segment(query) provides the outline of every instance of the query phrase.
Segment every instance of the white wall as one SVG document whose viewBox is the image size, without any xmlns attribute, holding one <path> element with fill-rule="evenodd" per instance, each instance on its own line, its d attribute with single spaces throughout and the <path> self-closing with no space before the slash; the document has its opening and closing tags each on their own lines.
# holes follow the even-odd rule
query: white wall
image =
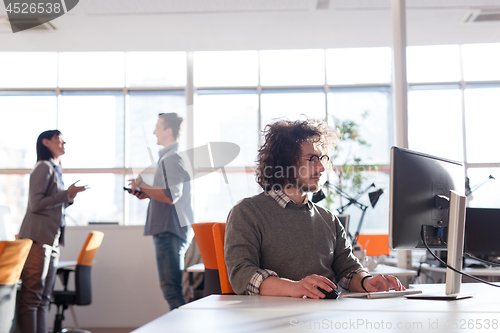
<svg viewBox="0 0 500 333">
<path fill-rule="evenodd" d="M 90 306 L 73 306 L 79 326 L 87 328 L 96 327 L 139 327 L 169 311 L 167 302 L 163 299 L 158 280 L 152 237 L 142 236 L 143 226 L 94 226 L 68 227 L 66 231 L 66 246 L 61 249 L 61 260 L 76 260 L 80 250 L 89 232 L 93 230 L 98 230 L 105 233 L 103 242 L 96 255 L 92 271 L 93 300 Z M 75 327 L 71 311 L 67 309 L 65 316 L 64 327 Z M 55 308 L 51 308 L 49 319 L 49 326 L 51 328 L 55 314 Z"/>
</svg>

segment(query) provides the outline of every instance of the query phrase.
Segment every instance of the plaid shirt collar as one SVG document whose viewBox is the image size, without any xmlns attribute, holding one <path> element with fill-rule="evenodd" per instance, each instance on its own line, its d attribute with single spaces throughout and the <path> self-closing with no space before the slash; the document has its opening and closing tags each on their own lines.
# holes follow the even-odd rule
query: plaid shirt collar
<svg viewBox="0 0 500 333">
<path fill-rule="evenodd" d="M 289 202 L 293 202 L 294 201 L 281 190 L 279 189 L 273 189 L 268 192 L 271 197 L 278 203 L 280 207 L 285 208 Z M 307 203 L 309 207 L 309 200 L 307 194 L 304 200 L 301 204 L 302 205 Z"/>
</svg>

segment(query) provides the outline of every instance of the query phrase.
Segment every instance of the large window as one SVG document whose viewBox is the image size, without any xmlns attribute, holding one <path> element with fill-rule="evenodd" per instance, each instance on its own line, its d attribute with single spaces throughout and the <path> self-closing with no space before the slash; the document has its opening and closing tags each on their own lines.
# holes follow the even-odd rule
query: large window
<svg viewBox="0 0 500 333">
<path fill-rule="evenodd" d="M 66 142 L 66 153 L 63 158 L 63 167 L 68 168 L 111 168 L 124 166 L 124 149 L 123 145 L 124 129 L 124 97 L 122 92 L 81 92 L 70 91 L 63 92 L 59 100 L 58 123 L 58 128 L 62 133 Z"/>
<path fill-rule="evenodd" d="M 310 118 L 325 119 L 325 96 L 324 91 L 313 89 L 298 89 L 294 90 L 288 89 L 265 89 L 261 97 L 262 129 L 268 124 L 277 120 L 282 119 L 294 120 Z"/>
<path fill-rule="evenodd" d="M 127 87 L 184 87 L 186 84 L 186 56 L 185 52 L 129 52 L 127 55 L 127 66 L 126 71 L 127 75 L 126 79 L 127 83 Z"/>
<path fill-rule="evenodd" d="M 463 64 L 463 70 L 464 80 L 469 81 L 500 81 L 500 63 L 497 61 L 500 56 L 500 43 L 496 43 L 494 44 L 471 44 L 462 46 Z"/>
<path fill-rule="evenodd" d="M 467 150 L 467 163 L 498 163 L 500 160 L 500 151 L 495 148 L 495 143 L 500 141 L 500 134 L 496 125 L 500 123 L 500 85 L 470 85 L 465 91 L 465 97 Z"/>
<path fill-rule="evenodd" d="M 0 59 L 0 88 L 55 88 L 57 85 L 57 76 L 58 54 L 55 52 L 0 52 Z"/>
<path fill-rule="evenodd" d="M 407 54 L 408 82 L 412 83 L 423 82 L 439 82 L 460 81 L 460 54 L 458 45 L 440 45 L 438 46 L 416 46 L 407 48 Z"/>
<path fill-rule="evenodd" d="M 325 82 L 325 71 L 324 50 L 282 50 L 278 51 L 260 51 L 260 84 L 263 86 L 293 86 L 316 85 L 323 85 Z"/>
<path fill-rule="evenodd" d="M 239 90 L 227 91 L 199 90 L 195 99 L 194 120 L 194 146 L 196 147 L 205 145 L 210 142 L 230 142 L 238 145 L 240 149 L 240 153 L 238 157 L 227 165 L 239 167 L 252 166 L 255 162 L 258 145 L 258 107 L 259 99 L 256 90 Z"/>
<path fill-rule="evenodd" d="M 474 207 L 500 208 L 500 203 L 494 199 L 498 192 L 497 182 L 493 180 L 481 185 L 490 175 L 496 178 L 500 176 L 497 166 L 500 161 L 500 155 L 494 147 L 494 143 L 498 140 L 498 132 L 495 125 L 499 121 L 500 67 L 496 60 L 500 54 L 500 44 L 472 44 L 468 45 L 421 46 L 408 48 L 408 79 L 410 83 L 410 90 L 408 98 L 408 125 L 409 147 L 412 149 L 466 163 L 466 176 L 471 187 L 476 189 L 468 199 L 468 205 Z"/>
<path fill-rule="evenodd" d="M 0 79 L 0 112 L 5 125 L 0 138 L 0 184 L 5 190 L 0 193 L 0 209 L 18 229 L 26 211 L 29 173 L 36 161 L 35 143 L 38 135 L 43 131 L 57 128 L 62 132 L 66 143 L 66 153 L 62 158 L 66 187 L 77 181 L 90 186 L 89 190 L 78 195 L 77 201 L 66 210 L 68 225 L 83 225 L 94 223 L 144 224 L 147 202 L 126 196 L 123 189 L 131 178 L 155 161 L 159 147 L 152 133 L 159 113 L 176 111 L 186 118 L 186 100 L 184 91 L 186 84 L 187 58 L 185 52 L 69 52 L 23 53 L 8 52 L 0 54 L 2 65 Z M 187 149 L 187 135 L 184 131 L 180 139 L 181 149 Z"/>
<path fill-rule="evenodd" d="M 177 112 L 185 119 L 180 136 L 180 151 L 207 146 L 211 143 L 228 142 L 238 145 L 240 153 L 223 168 L 213 172 L 202 167 L 196 169 L 192 187 L 195 221 L 224 221 L 230 209 L 237 201 L 260 191 L 254 179 L 255 161 L 265 125 L 279 118 L 294 120 L 308 117 L 326 119 L 330 124 L 351 122 L 364 143 L 354 140 L 339 143 L 336 165 L 359 163 L 367 166 L 361 174 L 361 190 L 373 183 L 387 190 L 389 183 L 389 153 L 394 133 L 391 103 L 391 48 L 352 48 L 348 49 L 216 51 L 188 53 L 182 52 L 0 52 L 0 113 L 6 125 L 0 135 L 0 209 L 7 210 L 12 221 L 19 226 L 26 210 L 29 172 L 36 160 L 35 144 L 38 134 L 47 129 L 60 128 L 67 143 L 67 154 L 62 158 L 67 186 L 77 180 L 90 186 L 90 190 L 79 195 L 77 202 L 67 210 L 69 224 L 82 225 L 90 223 L 144 224 L 148 200 L 140 201 L 121 190 L 131 178 L 158 160 L 159 149 L 153 132 L 158 113 Z M 410 149 L 465 162 L 471 186 L 479 184 L 490 175 L 497 177 L 500 155 L 491 143 L 497 142 L 500 87 L 500 68 L 496 60 L 500 54 L 500 44 L 409 46 L 407 54 L 409 90 L 408 133 Z M 387 194 L 383 194 L 376 208 L 367 210 L 364 232 L 387 232 Z M 496 181 L 490 181 L 478 189 L 468 201 L 472 207 L 500 207 L 492 198 L 498 191 Z M 355 208 L 349 208 L 354 228 L 359 214 Z M 359 200 L 368 205 L 368 195 L 363 195 Z M 335 181 L 335 175 L 330 174 L 329 181 Z"/>
<path fill-rule="evenodd" d="M 391 82 L 391 57 L 390 48 L 385 47 L 383 48 L 365 48 L 343 49 L 329 49 L 326 51 L 327 63 L 327 83 L 331 85 L 377 84 L 387 84 Z"/>
<path fill-rule="evenodd" d="M 12 91 L 0 91 L 0 109 L 3 125 L 0 134 L 0 168 L 4 169 L 17 168 L 31 168 L 36 160 L 36 141 L 39 133 L 48 129 L 53 129 L 57 127 L 57 100 L 55 92 L 48 91 L 38 92 Z"/>
<path fill-rule="evenodd" d="M 392 130 L 392 117 L 389 111 L 391 102 L 390 89 L 386 88 L 342 88 L 332 89 L 328 96 L 328 113 L 330 117 L 334 117 L 340 121 L 350 120 L 359 125 L 359 135 L 369 145 L 360 145 L 356 143 L 344 141 L 339 143 L 339 157 L 337 163 L 342 163 L 352 164 L 355 158 L 360 158 L 364 164 L 377 165 L 386 165 L 390 163 L 389 151 L 393 141 Z"/>
<path fill-rule="evenodd" d="M 425 87 L 420 86 L 410 90 L 408 97 L 409 102 L 408 119 L 408 127 L 409 145 L 410 149 L 463 162 L 462 118 L 461 92 L 458 85 L 455 87 Z"/>
<path fill-rule="evenodd" d="M 194 85 L 197 87 L 231 87 L 254 86 L 258 84 L 258 51 L 225 51 L 219 52 L 213 51 L 211 52 L 195 52 L 194 57 Z"/>
<path fill-rule="evenodd" d="M 59 70 L 59 86 L 65 88 L 91 88 L 114 87 L 123 87 L 125 84 L 125 53 L 121 52 L 65 52 L 60 53 Z"/>
</svg>

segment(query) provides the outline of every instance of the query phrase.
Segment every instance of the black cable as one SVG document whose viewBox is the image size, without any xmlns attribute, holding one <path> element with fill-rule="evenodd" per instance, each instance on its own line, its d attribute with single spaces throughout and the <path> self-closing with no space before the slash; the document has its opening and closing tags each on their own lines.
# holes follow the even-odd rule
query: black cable
<svg viewBox="0 0 500 333">
<path fill-rule="evenodd" d="M 421 268 L 423 263 L 421 262 L 420 262 L 417 272 L 417 277 L 419 277 L 421 272 Z"/>
<path fill-rule="evenodd" d="M 434 254 L 428 246 L 425 239 L 425 228 L 421 228 L 421 239 L 428 252 L 438 261 L 446 267 L 450 269 L 455 272 L 474 280 L 496 287 L 500 287 L 500 285 L 496 285 L 492 283 L 483 280 L 471 275 L 467 274 L 456 269 L 450 266 Z"/>
<path fill-rule="evenodd" d="M 473 259 L 488 265 L 500 267 L 500 263 L 497 262 L 497 263 L 482 259 L 481 259 L 466 251 L 464 251 L 463 255 L 468 258 Z M 445 244 L 447 247 L 447 243 L 442 239 L 441 238 L 441 242 Z"/>
<path fill-rule="evenodd" d="M 497 263 L 482 259 L 478 258 L 475 256 L 467 252 L 464 252 L 464 256 L 469 257 L 467 258 L 473 259 L 488 265 L 500 267 L 500 263 L 497 262 Z"/>
</svg>

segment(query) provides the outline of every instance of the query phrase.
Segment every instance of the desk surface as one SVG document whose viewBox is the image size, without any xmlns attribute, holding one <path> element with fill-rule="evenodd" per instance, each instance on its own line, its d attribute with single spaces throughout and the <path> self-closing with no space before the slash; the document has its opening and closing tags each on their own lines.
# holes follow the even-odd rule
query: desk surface
<svg viewBox="0 0 500 333">
<path fill-rule="evenodd" d="M 386 311 L 409 312 L 449 312 L 451 302 L 423 300 L 411 300 L 401 297 L 382 299 L 370 299 L 342 298 L 335 300 L 300 299 L 288 297 L 281 297 L 261 296 L 257 297 L 228 295 L 212 295 L 184 305 L 181 309 L 253 309 L 280 311 L 287 311 L 297 309 L 304 311 Z M 500 321 L 500 289 L 482 284 L 463 283 L 461 293 L 473 293 L 477 295 L 469 300 L 456 301 L 452 311 L 459 312 L 479 312 L 483 313 L 495 311 L 499 313 Z M 434 284 L 420 285 L 411 285 L 426 294 L 445 294 L 445 284 Z"/>
<path fill-rule="evenodd" d="M 190 273 L 203 272 L 205 271 L 205 267 L 203 263 L 197 263 L 199 264 L 195 264 L 186 268 L 186 271 Z"/>
<path fill-rule="evenodd" d="M 374 275 L 379 274 L 388 274 L 398 276 L 414 276 L 418 275 L 416 270 L 412 270 L 381 264 L 379 264 L 374 270 L 370 271 L 370 274 Z"/>
<path fill-rule="evenodd" d="M 471 268 L 467 267 L 462 270 L 462 271 L 470 275 L 477 276 L 500 276 L 500 267 L 488 268 Z M 426 265 L 422 265 L 421 268 L 423 270 L 445 273 L 447 268 L 443 267 L 438 267 Z"/>
<path fill-rule="evenodd" d="M 178 332 L 306 332 L 317 331 L 366 332 L 402 331 L 407 332 L 464 332 L 459 325 L 465 325 L 467 331 L 475 331 L 466 325 L 470 325 L 479 328 L 479 323 L 492 325 L 495 319 L 497 324 L 496 330 L 500 330 L 500 289 L 481 284 L 462 284 L 462 293 L 476 293 L 474 298 L 457 301 L 410 300 L 403 297 L 383 299 L 353 299 L 321 300 L 281 297 L 213 295 L 185 305 L 137 329 L 134 333 L 148 333 L 165 331 Z M 444 293 L 445 284 L 413 285 L 425 293 Z"/>
</svg>

